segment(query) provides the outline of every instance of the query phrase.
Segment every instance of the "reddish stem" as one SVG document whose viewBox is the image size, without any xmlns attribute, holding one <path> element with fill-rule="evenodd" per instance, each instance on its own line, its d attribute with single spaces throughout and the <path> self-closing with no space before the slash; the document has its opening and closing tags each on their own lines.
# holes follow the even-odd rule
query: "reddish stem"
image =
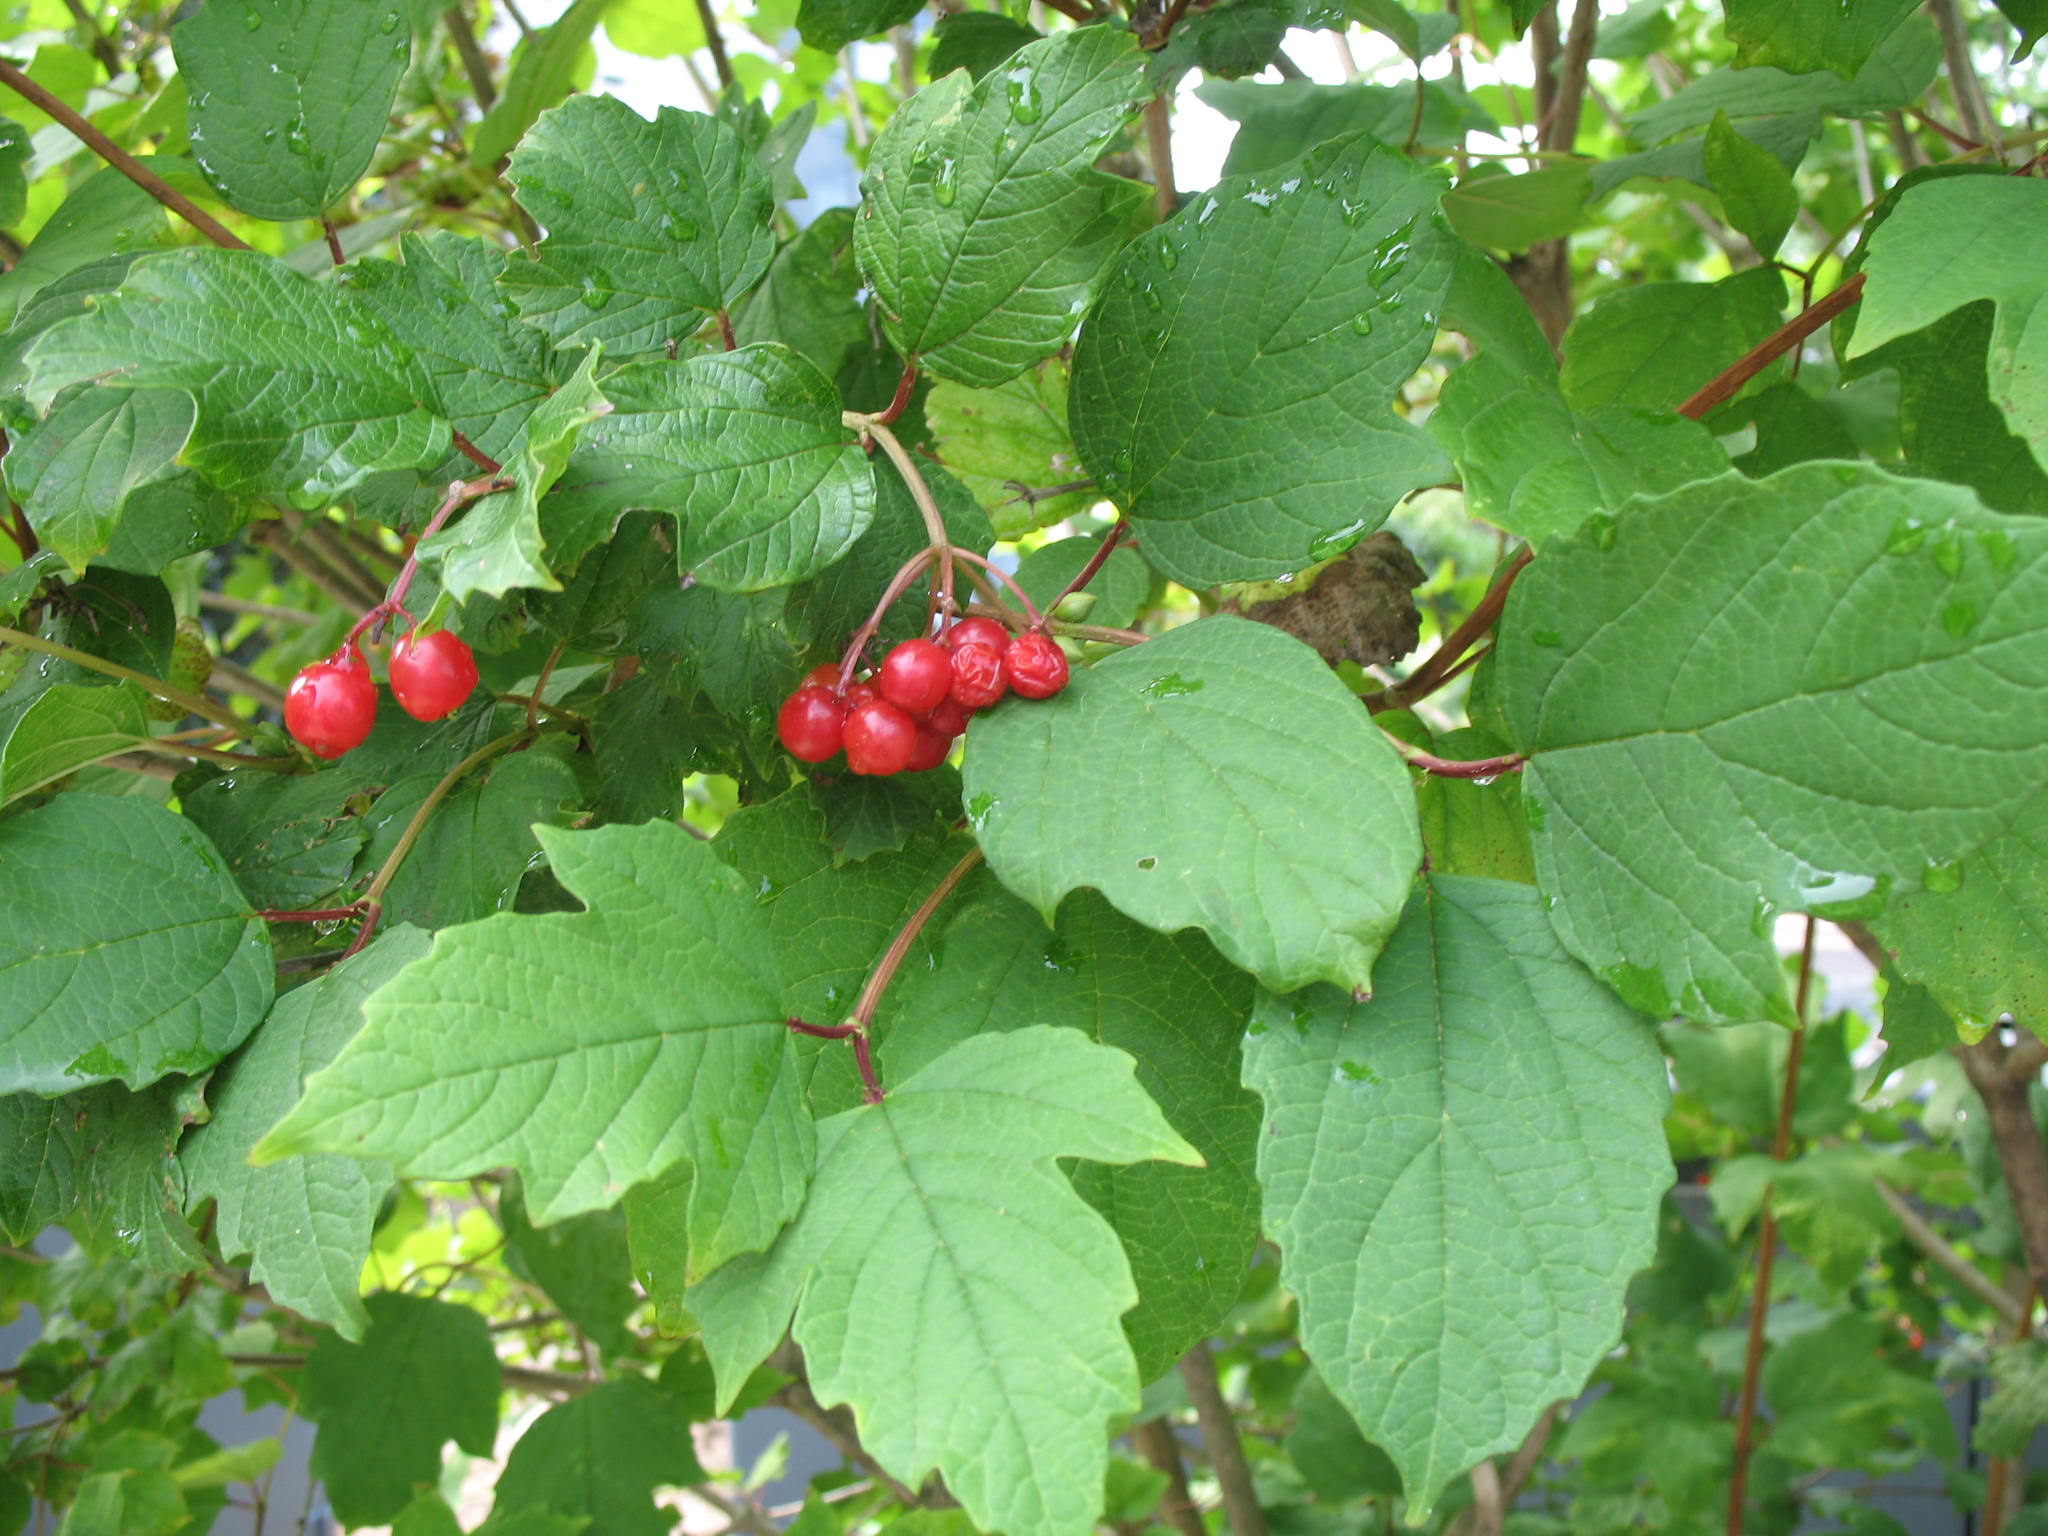
<svg viewBox="0 0 2048 1536">
<path fill-rule="evenodd" d="M 1056 612 L 1067 597 L 1085 589 L 1102 568 L 1113 551 L 1129 532 L 1128 525 L 1120 520 L 1106 534 L 1097 549 L 1077 574 L 1047 606 L 1048 612 Z"/>
<path fill-rule="evenodd" d="M 1744 1371 L 1738 1400 L 1727 1523 L 1727 1536 L 1742 1536 L 1749 1466 L 1754 1447 L 1755 1415 L 1777 1234 L 1772 1185 L 1765 1186 L 1759 1227 L 1757 1268 L 1748 1323 Z M 1807 918 L 1795 994 L 1795 1023 L 1785 1066 L 1778 1114 L 1770 1153 L 1775 1162 L 1784 1163 L 1789 1155 L 1805 1036 L 1805 1019 L 1813 965 L 1816 919 Z"/>
<path fill-rule="evenodd" d="M 345 264 L 345 258 L 337 230 L 331 219 L 323 216 L 321 221 L 333 264 L 338 267 Z"/>
<path fill-rule="evenodd" d="M 793 1016 L 786 1020 L 786 1026 L 791 1032 L 815 1038 L 834 1040 L 845 1039 L 859 1034 L 859 1027 L 853 1023 L 834 1026 L 814 1025 Z"/>
<path fill-rule="evenodd" d="M 420 547 L 443 527 L 457 509 L 485 495 L 510 488 L 512 481 L 495 475 L 451 483 L 442 503 L 416 538 L 385 600 L 372 607 L 348 633 L 343 648 L 357 643 L 361 637 L 395 614 L 411 623 L 411 617 L 403 607 L 403 599 L 417 571 Z"/>
<path fill-rule="evenodd" d="M 865 1031 L 855 1033 L 852 1037 L 853 1051 L 857 1069 L 863 1085 L 863 1102 L 870 1106 L 882 1104 L 885 1096 L 873 1064 L 871 1043 Z"/>
<path fill-rule="evenodd" d="M 869 1034 L 878 1003 L 917 938 L 941 903 L 984 858 L 979 847 L 972 848 L 942 879 L 904 923 L 866 981 L 854 1007 L 849 1027 L 856 1062 L 865 1090 L 865 1101 L 870 1105 L 882 1103 L 884 1094 L 873 1067 Z"/>
<path fill-rule="evenodd" d="M 1409 678 L 1367 700 L 1368 708 L 1405 708 L 1436 690 L 1446 682 L 1466 652 L 1490 629 L 1500 616 L 1513 583 L 1534 556 L 1534 551 L 1526 546 L 1517 553 L 1499 579 L 1462 622 Z"/>
<path fill-rule="evenodd" d="M 850 683 L 862 653 L 878 631 L 880 625 L 888 610 L 903 594 L 939 552 L 929 547 L 908 560 L 892 578 L 869 617 L 856 632 L 842 656 L 838 691 L 843 693 Z"/>
<path fill-rule="evenodd" d="M 738 346 L 734 329 L 728 312 L 721 308 L 716 316 L 722 342 L 725 350 L 729 352 L 737 350 Z"/>
<path fill-rule="evenodd" d="M 254 915 L 267 921 L 276 922 L 305 922 L 336 921 L 359 916 L 363 910 L 360 904 L 354 904 L 338 908 L 294 910 L 260 909 Z"/>
<path fill-rule="evenodd" d="M 1516 753 L 1479 760 L 1449 760 L 1415 748 L 1389 733 L 1385 733 L 1397 752 L 1408 765 L 1435 776 L 1463 780 L 1491 780 L 1504 773 L 1519 771 L 1526 764 L 1526 756 Z"/>
<path fill-rule="evenodd" d="M 985 557 L 956 547 L 953 552 L 956 557 L 980 568 L 995 577 L 1015 595 L 1025 612 L 1029 629 L 1043 629 L 1045 621 L 1027 593 L 1010 574 Z"/>
<path fill-rule="evenodd" d="M 503 467 L 483 452 L 465 435 L 458 430 L 451 428 L 451 442 L 458 452 L 485 471 L 487 475 L 497 475 Z"/>
<path fill-rule="evenodd" d="M 1827 296 L 1803 310 L 1756 347 L 1735 362 L 1676 408 L 1678 414 L 1697 421 L 1735 395 L 1744 384 L 1860 298 L 1866 276 L 1858 271 Z"/>
<path fill-rule="evenodd" d="M 913 392 L 918 375 L 914 361 L 906 361 L 891 401 L 884 411 L 875 416 L 872 420 L 885 426 L 893 424 L 906 408 Z"/>
</svg>

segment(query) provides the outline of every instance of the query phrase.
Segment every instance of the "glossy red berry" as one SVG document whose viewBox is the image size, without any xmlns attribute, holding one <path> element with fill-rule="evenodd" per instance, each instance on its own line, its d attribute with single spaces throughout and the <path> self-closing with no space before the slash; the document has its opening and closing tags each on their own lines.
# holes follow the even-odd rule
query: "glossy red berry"
<svg viewBox="0 0 2048 1536">
<path fill-rule="evenodd" d="M 362 743 L 371 731 L 376 715 L 376 687 L 360 651 L 350 644 L 327 659 L 302 668 L 288 687 L 284 709 L 285 724 L 290 734 L 316 756 L 325 759 L 336 759 Z"/>
<path fill-rule="evenodd" d="M 926 639 L 909 639 L 894 646 L 883 661 L 878 680 L 883 697 L 912 713 L 926 713 L 948 696 L 952 679 L 949 654 L 942 647 Z"/>
<path fill-rule="evenodd" d="M 882 776 L 900 772 L 909 764 L 915 751 L 918 727 L 909 715 L 891 703 L 879 699 L 852 709 L 847 716 L 843 730 L 848 767 L 856 774 Z"/>
<path fill-rule="evenodd" d="M 788 697 L 779 710 L 777 723 L 778 735 L 785 749 L 801 761 L 813 763 L 824 761 L 839 751 L 843 743 L 843 730 L 846 708 L 844 702 L 826 688 L 807 683 Z"/>
<path fill-rule="evenodd" d="M 925 720 L 930 729 L 949 739 L 956 738 L 965 732 L 973 711 L 952 698 L 950 694 L 934 706 Z"/>
<path fill-rule="evenodd" d="M 946 645 L 955 649 L 961 646 L 976 644 L 988 646 L 1000 653 L 1007 647 L 1011 635 L 1003 625 L 992 619 L 981 617 L 970 617 L 957 622 L 946 635 Z"/>
<path fill-rule="evenodd" d="M 918 724 L 912 754 L 906 766 L 909 772 L 922 772 L 935 768 L 945 761 L 951 751 L 952 739 L 932 729 L 929 724 Z"/>
<path fill-rule="evenodd" d="M 389 681 L 395 699 L 408 714 L 421 721 L 437 721 L 454 712 L 477 686 L 478 672 L 470 646 L 448 630 L 437 630 L 423 635 L 416 629 L 394 645 L 389 666 Z"/>
<path fill-rule="evenodd" d="M 849 685 L 844 695 L 845 700 L 849 709 L 855 708 L 878 701 L 882 697 L 872 681 L 859 681 Z"/>
<path fill-rule="evenodd" d="M 1002 658 L 1004 675 L 1012 689 L 1022 697 L 1035 700 L 1049 697 L 1065 688 L 1070 676 L 1069 664 L 1056 643 L 1044 634 L 1034 631 L 1022 635 L 1010 643 Z"/>
<path fill-rule="evenodd" d="M 829 663 L 813 668 L 805 677 L 799 686 L 815 686 L 836 692 L 839 685 L 840 668 L 837 663 Z"/>
<path fill-rule="evenodd" d="M 951 697 L 965 707 L 982 708 L 997 702 L 1008 688 L 1003 671 L 1002 653 L 988 646 L 977 644 L 957 646 L 951 657 L 952 680 Z"/>
</svg>

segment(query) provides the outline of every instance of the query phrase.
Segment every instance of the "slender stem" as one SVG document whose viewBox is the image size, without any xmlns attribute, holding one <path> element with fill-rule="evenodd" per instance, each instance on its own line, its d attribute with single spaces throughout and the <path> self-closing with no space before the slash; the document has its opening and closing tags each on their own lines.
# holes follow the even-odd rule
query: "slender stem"
<svg viewBox="0 0 2048 1536">
<path fill-rule="evenodd" d="M 1235 1420 L 1223 1396 L 1213 1357 L 1205 1341 L 1197 1343 L 1179 1362 L 1179 1370 L 1195 1410 L 1209 1460 L 1221 1488 L 1232 1536 L 1266 1536 L 1265 1518 L 1250 1476 Z"/>
<path fill-rule="evenodd" d="M 2010 1072 L 2012 1053 L 1996 1028 L 1975 1044 L 1956 1048 L 1955 1053 L 1982 1102 L 1990 1134 L 2011 1201 L 2029 1274 L 2037 1288 L 2048 1289 L 2048 1156 L 2029 1104 L 2029 1081 Z"/>
<path fill-rule="evenodd" d="M 384 896 L 417 841 L 434 810 L 471 770 L 493 757 L 530 741 L 535 733 L 525 727 L 480 746 L 448 771 L 416 810 L 360 900 L 363 916 L 362 925 L 344 953 L 344 958 L 358 953 L 370 940 L 381 916 Z"/>
<path fill-rule="evenodd" d="M 17 645 L 108 676 L 135 683 L 154 696 L 180 706 L 189 713 L 208 720 L 242 738 L 249 734 L 249 725 L 213 701 L 171 686 L 162 680 L 68 646 L 0 625 L 0 645 Z"/>
<path fill-rule="evenodd" d="M 496 474 L 467 481 L 451 482 L 441 504 L 423 528 L 393 582 L 388 596 L 365 613 L 348 634 L 345 644 L 353 644 L 392 614 L 409 617 L 401 604 L 417 571 L 420 548 L 442 528 L 457 509 L 479 498 L 511 487 L 511 480 Z"/>
<path fill-rule="evenodd" d="M 210 591 L 202 591 L 197 595 L 200 606 L 221 612 L 255 617 L 268 622 L 299 627 L 309 626 L 319 622 L 319 616 L 302 609 L 260 603 Z"/>
<path fill-rule="evenodd" d="M 271 552 L 306 579 L 317 589 L 349 612 L 360 615 L 365 611 L 363 599 L 350 582 L 334 571 L 309 548 L 302 548 L 293 539 L 282 521 L 258 522 L 248 530 L 246 536 L 250 541 Z"/>
<path fill-rule="evenodd" d="M 1178 198 L 1172 151 L 1170 107 L 1165 94 L 1153 96 L 1144 109 L 1150 161 L 1153 173 L 1155 204 L 1158 221 L 1163 223 L 1178 210 Z M 1176 4 L 1184 6 L 1187 0 L 1176 0 Z"/>
<path fill-rule="evenodd" d="M 1698 421 L 1716 407 L 1733 397 L 1751 378 L 1860 299 L 1866 275 L 1859 271 L 1844 281 L 1838 288 L 1800 313 L 1726 369 L 1676 408 L 1676 413 Z"/>
<path fill-rule="evenodd" d="M 907 919 L 877 963 L 858 996 L 850 1021 L 854 1029 L 852 1036 L 857 1065 L 862 1077 L 867 1104 L 879 1104 L 884 1096 L 873 1069 L 869 1038 L 874 1014 L 880 1000 L 913 944 L 941 903 L 984 859 L 978 845 L 955 864 Z"/>
<path fill-rule="evenodd" d="M 841 417 L 844 424 L 880 445 L 903 479 L 924 524 L 929 542 L 939 553 L 938 587 L 935 596 L 936 606 L 943 616 L 950 616 L 953 605 L 954 561 L 956 553 L 929 487 L 911 456 L 886 423 L 859 413 L 847 412 Z"/>
<path fill-rule="evenodd" d="M 891 579 L 868 618 L 856 632 L 843 653 L 838 688 L 843 693 L 851 681 L 861 655 L 878 630 L 888 611 L 937 555 L 935 550 L 926 548 L 906 562 Z"/>
<path fill-rule="evenodd" d="M 1464 761 L 1445 759 L 1415 747 L 1381 726 L 1382 734 L 1406 764 L 1435 776 L 1465 780 L 1489 781 L 1505 773 L 1519 771 L 1528 760 L 1518 752 L 1486 759 Z"/>
<path fill-rule="evenodd" d="M 529 731 L 537 730 L 539 713 L 544 707 L 542 700 L 546 684 L 568 648 L 568 641 L 565 637 L 554 647 L 537 676 L 531 695 L 527 698 L 527 727 Z"/>
<path fill-rule="evenodd" d="M 345 920 L 359 915 L 362 909 L 359 903 L 347 907 L 297 910 L 259 909 L 254 915 L 267 921 L 276 922 L 312 922 Z"/>
<path fill-rule="evenodd" d="M 491 476 L 499 475 L 502 465 L 481 451 L 467 436 L 451 427 L 451 442 L 457 451 Z"/>
<path fill-rule="evenodd" d="M 1377 701 L 1383 707 L 1404 708 L 1442 686 L 1467 650 L 1485 634 L 1499 618 L 1513 583 L 1534 556 L 1534 551 L 1526 546 L 1517 553 L 1502 574 L 1465 619 L 1409 678 L 1367 701 L 1369 705 Z"/>
<path fill-rule="evenodd" d="M 696 0 L 696 6 L 721 90 L 728 88 L 735 82 L 730 60 L 725 47 L 711 0 Z"/>
<path fill-rule="evenodd" d="M 1168 1481 L 1158 1509 L 1160 1520 L 1180 1536 L 1210 1536 L 1190 1492 L 1177 1438 L 1165 1418 L 1155 1418 L 1134 1426 L 1131 1432 L 1132 1445 L 1154 1469 L 1165 1474 Z"/>
<path fill-rule="evenodd" d="M 1996 1457 L 1991 1459 L 1987 1471 L 1982 1536 L 2001 1536 L 2008 1516 L 2016 1512 L 2023 1496 L 2024 1463 L 2016 1457 Z M 2019 1314 L 2013 1329 L 2013 1339 L 2016 1344 L 2031 1338 L 2034 1308 L 2039 1297 L 2031 1280 L 2025 1288 L 2024 1300 L 2018 1304 Z"/>
<path fill-rule="evenodd" d="M 194 744 L 170 744 L 155 738 L 135 738 L 133 749 L 169 758 L 202 760 L 219 763 L 236 769 L 249 768 L 271 772 L 300 773 L 306 771 L 305 764 L 295 757 L 258 757 L 236 754 Z"/>
<path fill-rule="evenodd" d="M 716 318 L 722 345 L 725 351 L 730 352 L 738 349 L 738 344 L 735 331 L 728 310 L 721 308 L 717 313 Z"/>
<path fill-rule="evenodd" d="M 479 109 L 487 112 L 495 102 L 497 94 L 488 63 L 474 34 L 468 14 L 462 4 L 456 3 L 444 11 L 443 18 L 447 32 L 463 66 Z"/>
<path fill-rule="evenodd" d="M 1085 589 L 1100 571 L 1113 551 L 1129 532 L 1128 524 L 1119 521 L 1108 531 L 1095 551 L 1077 574 L 1047 606 L 1047 612 L 1056 612 L 1067 597 Z"/>
<path fill-rule="evenodd" d="M 1758 1233 L 1757 1266 L 1749 1316 L 1744 1369 L 1738 1399 L 1726 1530 L 1729 1536 L 1741 1536 L 1744 1525 L 1748 1474 L 1755 1443 L 1755 1416 L 1777 1235 L 1772 1186 L 1765 1187 Z M 1795 994 L 1795 1021 L 1785 1065 L 1771 1154 L 1773 1161 L 1783 1164 L 1789 1156 L 1803 1053 L 1808 996 L 1811 983 L 1817 921 L 1809 915 L 1806 922 Z"/>
<path fill-rule="evenodd" d="M 786 1027 L 793 1033 L 815 1038 L 834 1040 L 846 1039 L 859 1033 L 859 1026 L 852 1023 L 832 1026 L 810 1024 L 796 1017 L 791 1017 L 786 1022 Z"/>
<path fill-rule="evenodd" d="M 2018 1324 L 2024 1315 L 2019 1303 L 2007 1292 L 1955 1250 L 1908 1201 L 1881 1179 L 1874 1181 L 1878 1193 L 1898 1221 L 1907 1238 L 1972 1296 L 1989 1307 L 2009 1324 Z"/>
<path fill-rule="evenodd" d="M 958 557 L 980 568 L 996 578 L 1015 595 L 1024 610 L 1028 627 L 1032 629 L 1043 629 L 1045 621 L 1028 594 L 1012 576 L 986 557 L 962 549 L 954 551 Z"/>
<path fill-rule="evenodd" d="M 870 419 L 873 423 L 885 426 L 893 424 L 907 407 L 914 390 L 918 375 L 915 361 L 907 359 L 891 400 L 884 410 Z"/>
<path fill-rule="evenodd" d="M 346 260 L 338 232 L 331 218 L 323 215 L 321 221 L 322 227 L 330 253 L 332 264 L 337 267 L 344 265 Z"/>
<path fill-rule="evenodd" d="M 226 249 L 247 250 L 251 247 L 149 169 L 59 98 L 46 90 L 13 64 L 0 58 L 0 82 L 30 101 L 139 187 L 218 246 Z"/>
</svg>

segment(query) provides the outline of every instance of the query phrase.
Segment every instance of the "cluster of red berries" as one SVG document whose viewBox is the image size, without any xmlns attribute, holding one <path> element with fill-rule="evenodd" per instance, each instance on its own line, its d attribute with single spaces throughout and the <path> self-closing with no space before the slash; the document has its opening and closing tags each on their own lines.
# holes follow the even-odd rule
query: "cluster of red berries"
<svg viewBox="0 0 2048 1536">
<path fill-rule="evenodd" d="M 334 760 L 361 744 L 371 732 L 377 709 L 377 688 L 360 649 L 351 638 L 328 659 L 308 665 L 295 676 L 287 691 L 283 714 L 288 732 L 318 758 Z M 479 675 L 470 646 L 449 631 L 439 630 L 423 635 L 414 629 L 393 647 L 388 670 L 392 693 L 401 707 L 415 719 L 431 722 L 442 719 L 459 707 L 477 685 Z"/>
<path fill-rule="evenodd" d="M 910 639 L 893 646 L 876 674 L 840 689 L 840 667 L 817 667 L 781 706 L 778 717 L 779 740 L 792 755 L 810 764 L 825 761 L 843 748 L 852 773 L 879 776 L 938 767 L 975 712 L 997 702 L 1007 690 L 1029 699 L 1044 699 L 1063 690 L 1069 679 L 1069 664 L 1055 641 L 1034 630 L 1014 638 L 994 619 L 963 619 L 938 640 Z"/>
</svg>

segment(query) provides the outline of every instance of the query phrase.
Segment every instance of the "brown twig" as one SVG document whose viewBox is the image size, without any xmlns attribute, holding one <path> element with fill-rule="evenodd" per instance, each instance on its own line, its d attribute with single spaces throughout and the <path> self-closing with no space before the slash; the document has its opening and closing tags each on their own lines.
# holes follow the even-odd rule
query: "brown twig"
<svg viewBox="0 0 2048 1536">
<path fill-rule="evenodd" d="M 323 215 L 321 219 L 321 223 L 331 257 L 332 264 L 337 267 L 344 265 L 346 261 L 338 231 L 331 218 Z"/>
<path fill-rule="evenodd" d="M 78 26 L 87 34 L 89 49 L 106 70 L 110 79 L 121 74 L 124 67 L 117 48 L 109 37 L 101 31 L 94 17 L 82 0 L 64 0 Z"/>
<path fill-rule="evenodd" d="M 189 199 L 169 185 L 62 100 L 43 88 L 13 64 L 0 58 L 0 81 L 43 111 L 123 175 L 218 246 L 227 249 L 246 250 L 250 247 Z"/>
<path fill-rule="evenodd" d="M 1733 397 L 1750 379 L 1860 299 L 1866 277 L 1859 271 L 1822 299 L 1809 306 L 1710 381 L 1676 408 L 1676 414 L 1698 421 L 1716 407 Z"/>
<path fill-rule="evenodd" d="M 1495 583 L 1430 657 L 1408 679 L 1366 699 L 1369 709 L 1405 708 L 1442 686 L 1464 655 L 1498 620 L 1515 579 L 1534 557 L 1534 550 L 1525 546 L 1514 556 Z"/>
<path fill-rule="evenodd" d="M 1165 1418 L 1155 1418 L 1135 1426 L 1130 1434 L 1133 1446 L 1149 1465 L 1166 1475 L 1168 1484 L 1160 1502 L 1158 1513 L 1162 1522 L 1181 1536 L 1210 1536 L 1190 1492 L 1177 1438 Z"/>
<path fill-rule="evenodd" d="M 2005 1044 L 1996 1028 L 1975 1044 L 1956 1047 L 1954 1052 L 1984 1106 L 1988 1127 L 2010 1197 L 2030 1278 L 2038 1290 L 2048 1291 L 2048 1153 L 2030 1107 L 2030 1079 L 2013 1075 L 2010 1066 L 2014 1050 Z"/>
<path fill-rule="evenodd" d="M 734 83 L 733 70 L 719 28 L 711 0 L 696 0 L 696 6 L 721 90 L 728 88 Z"/>
<path fill-rule="evenodd" d="M 1748 1475 L 1755 1444 L 1755 1417 L 1777 1236 L 1772 1185 L 1766 1185 L 1762 1198 L 1757 1243 L 1757 1265 L 1748 1324 L 1744 1369 L 1738 1398 L 1726 1529 L 1729 1536 L 1741 1536 L 1744 1524 Z M 1794 1025 L 1786 1060 L 1771 1150 L 1772 1161 L 1784 1163 L 1789 1157 L 1803 1051 L 1808 995 L 1810 990 L 1817 919 L 1807 917 L 1795 993 Z"/>
<path fill-rule="evenodd" d="M 2013 1297 L 1954 1249 L 1908 1201 L 1880 1179 L 1873 1181 L 1878 1193 L 1897 1219 L 1903 1232 L 1926 1256 L 1958 1282 L 1962 1289 L 1991 1308 L 2010 1324 L 2017 1324 L 2024 1314 Z"/>
<path fill-rule="evenodd" d="M 1226 1515 L 1233 1536 L 1267 1536 L 1264 1513 L 1252 1483 L 1235 1420 L 1222 1393 L 1213 1355 L 1205 1341 L 1197 1343 L 1179 1362 L 1179 1370 L 1200 1426 L 1209 1462 L 1222 1490 Z"/>
<path fill-rule="evenodd" d="M 452 446 L 462 455 L 490 475 L 497 475 L 502 469 L 502 465 L 481 451 L 467 436 L 451 427 L 450 434 Z"/>
<path fill-rule="evenodd" d="M 1124 540 L 1129 530 L 1129 525 L 1119 520 L 1105 535 L 1097 548 L 1073 579 L 1045 606 L 1048 614 L 1055 612 L 1068 597 L 1085 589 L 1100 571 L 1116 547 Z"/>
<path fill-rule="evenodd" d="M 487 112 L 496 101 L 497 94 L 488 62 L 475 36 L 466 10 L 458 1 L 443 12 L 445 28 L 463 66 L 479 109 Z"/>
<path fill-rule="evenodd" d="M 1502 774 L 1519 771 L 1528 760 L 1520 752 L 1479 760 L 1449 760 L 1415 747 L 1382 727 L 1382 734 L 1406 764 L 1433 776 L 1470 781 L 1491 781 Z"/>
</svg>

